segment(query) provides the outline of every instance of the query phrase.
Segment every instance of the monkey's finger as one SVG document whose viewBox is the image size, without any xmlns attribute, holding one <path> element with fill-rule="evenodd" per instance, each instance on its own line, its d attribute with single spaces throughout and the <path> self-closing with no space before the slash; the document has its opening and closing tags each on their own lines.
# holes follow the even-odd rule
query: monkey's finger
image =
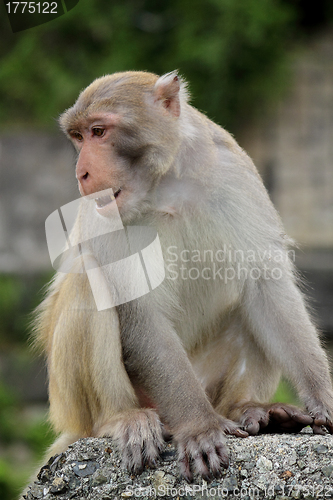
<svg viewBox="0 0 333 500">
<path fill-rule="evenodd" d="M 313 421 L 311 425 L 312 429 L 315 434 L 324 434 L 328 433 L 333 434 L 333 424 L 327 414 L 324 414 L 320 412 L 316 412 L 318 413 L 312 414 Z"/>
<path fill-rule="evenodd" d="M 311 425 L 312 421 L 313 421 L 311 417 L 308 415 L 301 414 L 297 414 L 292 417 L 293 420 L 304 426 L 306 426 Z"/>
<path fill-rule="evenodd" d="M 314 414 L 313 417 L 313 423 L 317 426 L 326 426 L 327 422 L 328 422 L 328 418 L 323 414 L 318 412 L 319 413 Z"/>
<path fill-rule="evenodd" d="M 245 418 L 243 428 L 248 434 L 253 435 L 257 434 L 268 426 L 270 417 L 269 412 L 261 408 L 250 408 L 245 414 Z"/>
<path fill-rule="evenodd" d="M 206 463 L 204 459 L 203 451 L 199 449 L 198 449 L 191 459 L 193 459 L 194 471 L 198 474 L 205 480 L 209 483 L 212 479 L 212 476 Z"/>
<path fill-rule="evenodd" d="M 168 442 L 171 441 L 173 436 L 172 435 L 169 428 L 164 424 L 162 426 L 162 434 L 164 441 Z"/>
<path fill-rule="evenodd" d="M 144 466 L 144 460 L 142 450 L 143 452 L 142 447 L 138 444 L 133 444 L 128 448 L 128 452 L 129 462 L 128 469 L 134 474 L 140 474 L 143 472 Z"/>
<path fill-rule="evenodd" d="M 326 426 L 325 426 L 329 434 L 333 434 L 333 425 L 331 424 L 326 424 Z"/>
<path fill-rule="evenodd" d="M 243 427 L 245 432 L 246 432 L 250 435 L 255 435 L 259 433 L 260 427 L 259 421 L 254 419 L 255 418 L 248 418 L 245 422 Z"/>
<path fill-rule="evenodd" d="M 222 444 L 216 446 L 216 450 L 221 462 L 223 468 L 227 469 L 229 466 L 229 456 L 226 447 Z"/>
<path fill-rule="evenodd" d="M 333 432 L 333 426 L 332 422 L 327 416 L 320 413 L 316 413 L 313 417 L 313 423 L 312 427 L 314 432 L 317 433 L 321 433 L 317 430 L 321 428 L 326 431 L 325 433 L 329 432 L 331 435 Z"/>
<path fill-rule="evenodd" d="M 223 442 L 224 441 L 219 440 L 216 445 L 208 443 L 204 447 L 203 445 L 203 450 L 209 469 L 214 477 L 217 478 L 221 477 L 222 473 L 222 468 L 227 468 L 229 464 L 229 460 L 227 450 Z"/>
<path fill-rule="evenodd" d="M 290 416 L 284 408 L 280 407 L 269 408 L 269 415 L 270 419 L 272 419 L 277 423 L 282 423 L 290 420 L 291 417 Z"/>
<path fill-rule="evenodd" d="M 271 432 L 282 432 L 295 433 L 300 432 L 302 428 L 313 423 L 313 418 L 293 407 L 277 406 L 272 407 L 274 408 L 270 408 L 269 413 L 270 417 L 269 430 Z"/>
<path fill-rule="evenodd" d="M 221 425 L 223 432 L 228 435 L 233 435 L 237 437 L 248 437 L 248 433 L 241 429 L 239 425 L 231 420 L 224 420 Z"/>
<path fill-rule="evenodd" d="M 326 435 L 327 433 L 327 432 L 324 426 L 321 425 L 317 425 L 313 424 L 312 426 L 313 432 L 314 434 L 321 435 Z"/>
<path fill-rule="evenodd" d="M 249 433 L 244 430 L 243 430 L 240 428 L 236 428 L 230 432 L 226 432 L 226 434 L 231 435 L 242 438 L 245 438 L 249 436 Z"/>
<path fill-rule="evenodd" d="M 244 431 L 248 433 L 250 436 L 254 436 L 258 433 L 260 429 L 260 425 L 258 421 L 251 418 L 251 419 L 246 420 L 246 421 L 244 424 Z"/>
<path fill-rule="evenodd" d="M 179 444 L 178 449 L 178 460 L 180 472 L 180 474 L 188 483 L 192 483 L 193 481 L 193 475 L 190 468 L 190 464 L 189 457 L 183 445 Z"/>
<path fill-rule="evenodd" d="M 308 414 L 297 409 L 294 409 L 290 407 L 284 407 L 283 409 L 292 420 L 301 424 L 305 426 L 310 425 L 312 424 L 313 420 L 313 418 L 309 415 Z"/>
<path fill-rule="evenodd" d="M 327 421 L 325 425 L 326 428 L 330 434 L 333 434 L 333 425 L 332 421 L 328 420 Z"/>
<path fill-rule="evenodd" d="M 214 449 L 207 453 L 207 461 L 211 472 L 213 477 L 217 479 L 221 477 L 222 475 L 222 467 L 220 458 L 216 450 Z"/>
<path fill-rule="evenodd" d="M 150 467 L 156 467 L 157 459 L 160 453 L 160 451 L 158 447 L 154 441 L 153 440 L 149 440 L 149 441 L 145 443 L 144 450 L 144 460 L 146 464 Z"/>
</svg>

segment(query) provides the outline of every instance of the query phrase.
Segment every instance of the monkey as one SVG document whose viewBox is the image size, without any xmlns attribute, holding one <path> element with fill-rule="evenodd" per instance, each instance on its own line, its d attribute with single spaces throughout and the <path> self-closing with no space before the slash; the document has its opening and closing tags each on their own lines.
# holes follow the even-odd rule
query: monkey
<svg viewBox="0 0 333 500">
<path fill-rule="evenodd" d="M 87 272 L 76 272 L 75 259 L 65 272 L 58 271 L 37 311 L 34 337 L 46 354 L 49 380 L 50 419 L 59 436 L 48 452 L 50 456 L 63 451 L 78 438 L 109 436 L 114 439 L 126 468 L 134 474 L 156 464 L 166 439 L 173 439 L 177 447 L 180 473 L 188 482 L 198 475 L 208 480 L 219 476 L 229 463 L 225 434 L 244 438 L 263 432 L 297 432 L 309 424 L 315 434 L 333 433 L 333 395 L 327 358 L 299 287 L 290 252 L 293 242 L 285 233 L 279 216 L 251 159 L 228 132 L 190 105 L 186 81 L 176 71 L 160 76 L 147 72 L 128 71 L 100 77 L 81 92 L 75 104 L 60 116 L 60 126 L 74 146 L 77 157 L 75 171 L 81 196 L 92 200 L 88 208 L 80 209 L 71 234 L 85 242 L 85 252 L 101 269 L 99 287 L 103 298 L 114 285 L 114 278 L 106 262 L 112 258 L 110 249 L 120 248 L 120 230 L 102 238 L 89 237 L 89 231 L 100 227 L 118 212 L 125 229 L 132 227 L 153 228 L 158 235 L 164 260 L 165 279 L 155 288 L 138 297 L 98 311 Z M 294 386 L 305 409 L 287 404 L 270 402 L 283 374 Z"/>
</svg>

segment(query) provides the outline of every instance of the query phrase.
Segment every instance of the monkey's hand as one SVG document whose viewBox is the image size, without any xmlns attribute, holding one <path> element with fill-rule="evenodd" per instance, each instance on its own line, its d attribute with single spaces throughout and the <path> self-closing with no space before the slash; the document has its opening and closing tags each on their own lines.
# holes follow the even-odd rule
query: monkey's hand
<svg viewBox="0 0 333 500">
<path fill-rule="evenodd" d="M 134 409 L 120 414 L 115 417 L 98 432 L 99 436 L 111 436 L 116 442 L 117 447 L 122 458 L 122 464 L 128 471 L 134 474 L 140 474 L 143 470 L 145 466 L 154 467 L 159 456 L 163 448 L 164 442 L 162 431 L 162 425 L 156 412 L 151 409 Z"/>
<path fill-rule="evenodd" d="M 177 442 L 180 473 L 189 483 L 193 481 L 193 475 L 197 474 L 203 477 L 206 481 L 210 481 L 214 478 L 220 478 L 223 469 L 227 468 L 229 464 L 228 453 L 225 444 L 225 434 L 229 434 L 241 437 L 245 437 L 249 434 L 240 429 L 238 425 L 233 422 L 217 415 L 211 423 L 208 417 L 204 428 L 198 432 L 198 425 L 193 426 L 193 433 L 187 425 L 181 432 L 175 432 L 174 437 Z"/>
<path fill-rule="evenodd" d="M 253 435 L 260 433 L 297 433 L 304 427 L 313 424 L 313 418 L 307 413 L 295 406 L 281 403 L 261 404 L 250 402 L 243 405 L 241 409 L 242 413 L 239 419 L 239 424 L 248 434 Z"/>
</svg>

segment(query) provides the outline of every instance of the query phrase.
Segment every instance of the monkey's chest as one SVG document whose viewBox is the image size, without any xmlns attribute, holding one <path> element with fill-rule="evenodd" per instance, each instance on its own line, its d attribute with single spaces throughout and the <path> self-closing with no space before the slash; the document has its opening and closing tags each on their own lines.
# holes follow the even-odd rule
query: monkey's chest
<svg viewBox="0 0 333 500">
<path fill-rule="evenodd" d="M 219 277 L 213 280 L 206 280 L 203 266 L 186 267 L 186 274 L 183 268 L 183 275 L 179 275 L 176 280 L 172 278 L 171 274 L 167 274 L 163 284 L 156 291 L 159 303 L 164 305 L 163 313 L 167 314 L 174 325 L 184 347 L 188 353 L 193 352 L 198 344 L 222 335 L 223 330 L 228 326 L 231 311 L 236 309 L 239 302 L 241 290 L 235 281 L 226 284 Z M 190 275 L 199 279 L 186 279 L 182 277 Z"/>
</svg>

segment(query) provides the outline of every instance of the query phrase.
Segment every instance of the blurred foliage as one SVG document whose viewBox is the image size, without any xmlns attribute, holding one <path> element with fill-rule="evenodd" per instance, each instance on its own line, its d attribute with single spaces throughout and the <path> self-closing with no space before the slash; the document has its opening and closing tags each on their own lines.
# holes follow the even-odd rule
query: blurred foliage
<svg viewBox="0 0 333 500">
<path fill-rule="evenodd" d="M 294 389 L 289 382 L 284 379 L 283 378 L 280 382 L 277 390 L 272 401 L 273 402 L 281 402 L 303 406 L 300 402 Z"/>
<path fill-rule="evenodd" d="M 0 384 L 0 500 L 14 500 L 27 481 L 34 465 L 39 462 L 48 445 L 53 441 L 54 437 L 45 416 L 45 412 L 38 411 L 36 415 L 30 416 L 26 414 L 27 410 L 19 401 L 20 398 L 13 393 L 13 388 L 8 389 L 3 380 Z M 11 347 L 17 343 L 27 339 L 29 332 L 29 326 L 32 309 L 41 301 L 43 285 L 50 279 L 50 275 L 0 275 L 0 343 L 2 351 L 9 355 Z"/>
<path fill-rule="evenodd" d="M 38 304 L 41 300 L 42 296 L 42 287 L 51 279 L 51 274 L 33 275 L 10 275 L 4 274 L 0 276 L 0 344 L 2 348 L 7 343 L 12 344 L 19 341 L 26 340 L 29 333 L 29 325 L 31 312 Z"/>
<path fill-rule="evenodd" d="M 24 122 L 40 125 L 54 126 L 55 118 L 77 98 L 77 93 L 99 75 L 126 70 L 146 70 L 161 74 L 177 68 L 189 81 L 194 105 L 205 111 L 214 119 L 231 129 L 256 109 L 259 113 L 268 97 L 272 99 L 285 87 L 291 42 L 302 33 L 307 33 L 310 27 L 320 25 L 333 18 L 332 1 L 318 0 L 315 7 L 305 0 L 173 0 L 166 2 L 155 0 L 101 0 L 97 1 L 80 0 L 79 4 L 70 12 L 49 23 L 15 34 L 11 32 L 4 5 L 0 5 L 0 28 L 1 32 L 0 53 L 0 92 L 2 96 L 0 115 L 2 127 Z"/>
<path fill-rule="evenodd" d="M 0 496 L 1 500 L 15 500 L 19 492 L 25 485 L 31 472 L 32 464 L 36 464 L 41 460 L 46 448 L 54 439 L 54 434 L 52 433 L 44 415 L 39 413 L 37 417 L 31 418 L 27 418 L 17 400 L 7 388 L 0 384 Z M 26 459 L 24 463 L 18 464 L 17 455 L 21 453 L 23 448 Z"/>
<path fill-rule="evenodd" d="M 166 2 L 155 0 L 100 0 L 96 2 L 89 0 L 80 0 L 79 4 L 67 14 L 41 26 L 12 35 L 3 4 L 0 19 L 1 38 L 0 51 L 0 92 L 2 96 L 0 108 L 0 119 L 3 126 L 25 122 L 52 126 L 59 113 L 71 104 L 80 90 L 98 76 L 122 70 L 146 70 L 161 74 L 177 68 L 189 81 L 194 104 L 223 125 L 234 128 L 239 120 L 263 105 L 268 97 L 274 95 L 284 87 L 288 55 L 288 48 L 298 21 L 298 2 L 282 0 L 173 0 Z"/>
</svg>

